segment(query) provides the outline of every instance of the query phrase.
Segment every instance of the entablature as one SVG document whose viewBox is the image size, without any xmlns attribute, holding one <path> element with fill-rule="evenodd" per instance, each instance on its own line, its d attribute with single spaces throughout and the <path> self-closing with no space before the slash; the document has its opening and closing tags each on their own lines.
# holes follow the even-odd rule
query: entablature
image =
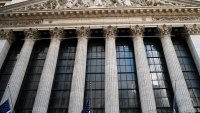
<svg viewBox="0 0 200 113">
<path fill-rule="evenodd" d="M 17 12 L 1 12 L 0 15 L 1 20 L 6 19 L 38 19 L 61 18 L 81 18 L 100 17 L 131 17 L 136 16 L 134 17 L 141 16 L 184 16 L 200 16 L 200 8 L 198 7 L 181 7 L 175 8 L 165 7 L 161 7 L 159 8 L 109 8 L 101 9 L 103 8 L 97 9 L 80 9 L 60 10 L 47 10 L 37 11 Z"/>
</svg>

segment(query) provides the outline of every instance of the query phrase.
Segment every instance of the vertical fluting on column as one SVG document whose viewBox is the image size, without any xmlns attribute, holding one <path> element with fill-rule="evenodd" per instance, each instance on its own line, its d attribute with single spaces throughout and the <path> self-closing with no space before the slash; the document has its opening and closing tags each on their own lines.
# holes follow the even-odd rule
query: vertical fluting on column
<svg viewBox="0 0 200 113">
<path fill-rule="evenodd" d="M 1 102 L 3 102 L 9 98 L 12 98 L 12 104 L 10 100 L 10 102 L 12 106 L 10 107 L 14 107 L 20 90 L 24 77 L 29 61 L 31 54 L 35 41 L 36 38 L 38 38 L 38 30 L 36 29 L 31 29 L 31 28 L 29 29 L 24 31 L 25 37 L 25 41 L 23 45 L 22 49 L 16 63 L 14 68 L 12 74 L 8 83 L 9 83 L 9 87 L 8 88 L 7 86 L 2 99 Z"/>
<path fill-rule="evenodd" d="M 86 66 L 87 52 L 87 48 L 88 40 L 90 33 L 90 28 L 88 27 L 81 27 L 76 29 L 78 36 L 78 43 L 76 51 L 75 61 L 74 66 L 72 80 L 70 96 L 69 109 L 68 113 L 81 113 L 83 107 L 84 95 L 85 78 L 86 70 Z"/>
<path fill-rule="evenodd" d="M 12 30 L 6 31 L 2 29 L 0 32 L 0 70 L 2 66 L 7 54 L 12 43 L 14 41 L 13 32 Z"/>
<path fill-rule="evenodd" d="M 40 80 L 36 96 L 34 104 L 32 113 L 47 113 L 50 96 L 53 83 L 54 76 L 57 62 L 57 59 L 59 51 L 61 40 L 63 37 L 63 28 L 57 28 L 57 27 L 52 30 L 50 30 L 51 38 L 51 42 L 48 51 L 46 59 L 44 65 Z"/>
<path fill-rule="evenodd" d="M 200 75 L 200 26 L 198 26 L 195 24 L 192 26 L 185 26 L 186 31 L 188 35 L 186 35 L 186 40 L 189 47 L 189 48 L 194 60 L 199 73 Z"/>
<path fill-rule="evenodd" d="M 168 69 L 171 81 L 173 88 L 174 91 L 176 96 L 176 100 L 179 110 L 180 113 L 193 112 L 195 111 L 193 107 L 189 92 L 187 88 L 187 86 L 182 72 L 181 67 L 178 60 L 176 53 L 171 40 L 171 26 L 162 25 L 164 26 L 158 26 L 158 32 L 159 30 L 162 45 Z M 176 86 L 175 84 L 176 81 Z"/>
<path fill-rule="evenodd" d="M 144 45 L 143 38 L 144 27 L 141 27 L 137 25 L 137 26 L 131 28 L 131 30 L 133 37 L 133 41 L 135 57 L 136 65 L 137 74 L 139 90 L 140 98 L 142 113 L 157 113 L 156 109 L 156 105 L 154 95 L 151 79 L 150 70 L 148 64 L 147 58 Z"/>
<path fill-rule="evenodd" d="M 116 51 L 116 47 L 115 40 L 117 32 L 117 27 L 109 26 L 105 28 L 104 27 L 105 39 L 106 40 L 105 43 L 106 43 L 105 46 L 105 113 L 119 113 L 119 101 L 118 84 L 117 66 Z"/>
</svg>

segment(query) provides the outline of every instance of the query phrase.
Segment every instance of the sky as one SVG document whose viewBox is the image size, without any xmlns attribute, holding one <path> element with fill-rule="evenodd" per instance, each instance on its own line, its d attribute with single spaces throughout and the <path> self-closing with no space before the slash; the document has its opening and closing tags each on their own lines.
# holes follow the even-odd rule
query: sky
<svg viewBox="0 0 200 113">
<path fill-rule="evenodd" d="M 28 1 L 26 0 L 13 0 L 8 4 L 13 4 L 24 1 Z"/>
</svg>

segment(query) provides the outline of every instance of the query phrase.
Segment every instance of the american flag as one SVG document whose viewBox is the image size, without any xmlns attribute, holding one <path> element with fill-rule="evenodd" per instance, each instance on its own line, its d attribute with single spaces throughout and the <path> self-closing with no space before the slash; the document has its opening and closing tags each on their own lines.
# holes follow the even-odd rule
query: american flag
<svg viewBox="0 0 200 113">
<path fill-rule="evenodd" d="M 6 100 L 0 107 L 0 113 L 11 113 L 10 105 L 9 104 L 9 100 Z"/>
<path fill-rule="evenodd" d="M 90 113 L 90 102 L 88 101 L 84 104 L 83 109 L 81 113 Z"/>
</svg>

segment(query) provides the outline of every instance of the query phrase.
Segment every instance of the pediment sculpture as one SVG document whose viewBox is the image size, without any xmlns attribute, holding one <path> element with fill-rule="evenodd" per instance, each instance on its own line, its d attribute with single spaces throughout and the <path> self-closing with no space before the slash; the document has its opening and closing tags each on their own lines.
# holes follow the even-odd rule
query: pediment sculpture
<svg viewBox="0 0 200 113">
<path fill-rule="evenodd" d="M 116 7 L 121 6 L 128 7 L 135 6 L 133 7 L 142 6 L 154 6 L 167 5 L 172 6 L 181 5 L 179 4 L 168 2 L 165 0 L 55 0 L 57 4 L 56 8 L 59 9 L 74 8 L 89 7 L 87 8 L 107 7 Z"/>
<path fill-rule="evenodd" d="M 9 9 L 9 5 L 8 8 L 6 10 L 2 9 L 2 12 L 7 11 L 20 11 L 38 10 L 42 10 L 61 9 L 69 9 L 94 8 L 103 8 L 122 7 L 150 7 L 155 6 L 153 7 L 160 6 L 187 6 L 188 4 L 189 3 L 179 2 L 175 2 L 172 0 L 42 0 L 38 2 L 30 2 L 32 3 L 28 4 L 29 1 L 27 1 L 27 5 L 22 5 L 19 7 Z M 19 5 L 21 4 L 19 3 L 18 3 Z"/>
</svg>

